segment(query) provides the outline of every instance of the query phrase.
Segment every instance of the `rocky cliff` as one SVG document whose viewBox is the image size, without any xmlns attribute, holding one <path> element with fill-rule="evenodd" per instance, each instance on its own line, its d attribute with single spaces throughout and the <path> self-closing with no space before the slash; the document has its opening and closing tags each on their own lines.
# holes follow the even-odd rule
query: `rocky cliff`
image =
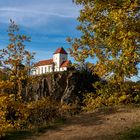
<svg viewBox="0 0 140 140">
<path fill-rule="evenodd" d="M 39 75 L 38 81 L 26 88 L 26 95 L 33 95 L 32 98 L 33 96 L 36 100 L 39 98 L 50 96 L 52 98 L 57 101 L 61 101 L 61 103 L 72 103 L 73 101 L 82 99 L 84 93 L 86 92 L 90 92 L 94 90 L 92 84 L 97 78 L 97 76 L 92 76 L 85 73 L 75 72 L 64 72 L 60 73 L 52 73 L 40 76 Z"/>
</svg>

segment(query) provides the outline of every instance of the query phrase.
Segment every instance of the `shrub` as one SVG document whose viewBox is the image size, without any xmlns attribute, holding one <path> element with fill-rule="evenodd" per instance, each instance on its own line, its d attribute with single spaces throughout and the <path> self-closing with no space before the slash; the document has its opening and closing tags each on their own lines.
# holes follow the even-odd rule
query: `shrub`
<svg viewBox="0 0 140 140">
<path fill-rule="evenodd" d="M 57 118 L 61 117 L 61 116 L 58 104 L 57 105 L 52 101 L 48 98 L 45 98 L 41 100 L 29 102 L 23 102 L 23 100 L 19 97 L 18 97 L 13 94 L 8 95 L 0 94 L 0 137 L 4 135 L 8 131 L 15 129 L 15 130 L 33 128 L 45 125 L 49 122 L 52 121 Z"/>
<path fill-rule="evenodd" d="M 84 99 L 83 101 L 84 105 L 83 109 L 87 111 L 93 110 L 93 109 L 105 106 L 112 106 L 122 104 L 136 104 L 140 103 L 140 85 L 136 84 L 138 83 L 130 82 L 126 82 L 119 84 L 110 83 L 104 82 L 96 82 L 96 84 L 94 84 L 94 86 L 96 89 L 96 93 L 90 93 L 86 94 Z"/>
<path fill-rule="evenodd" d="M 60 117 L 59 106 L 60 105 L 53 102 L 55 101 L 53 101 L 48 98 L 44 98 L 44 99 L 36 101 L 31 102 L 27 104 L 28 115 L 28 119 L 27 119 L 29 126 L 37 126 L 44 125 L 49 122 L 52 121 L 57 118 Z"/>
</svg>

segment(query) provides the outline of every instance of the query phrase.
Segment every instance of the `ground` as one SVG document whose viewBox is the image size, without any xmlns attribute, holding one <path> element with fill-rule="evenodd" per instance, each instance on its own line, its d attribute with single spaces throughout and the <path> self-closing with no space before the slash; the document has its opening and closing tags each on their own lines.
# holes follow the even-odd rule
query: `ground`
<svg viewBox="0 0 140 140">
<path fill-rule="evenodd" d="M 64 125 L 59 126 L 54 129 L 46 130 L 46 132 L 42 135 L 38 137 L 32 137 L 32 140 L 118 140 L 120 136 L 120 133 L 134 127 L 138 125 L 140 125 L 140 108 L 132 108 L 126 107 L 128 108 L 118 108 L 120 109 L 112 108 L 102 109 L 87 113 L 83 113 L 79 115 L 69 118 Z"/>
</svg>

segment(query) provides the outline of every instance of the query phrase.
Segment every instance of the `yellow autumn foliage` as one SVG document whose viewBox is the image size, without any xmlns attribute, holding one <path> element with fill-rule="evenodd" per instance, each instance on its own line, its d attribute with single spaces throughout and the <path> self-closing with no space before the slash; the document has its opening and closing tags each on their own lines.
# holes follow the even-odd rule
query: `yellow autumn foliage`
<svg viewBox="0 0 140 140">
<path fill-rule="evenodd" d="M 83 101 L 84 107 L 83 105 L 83 110 L 90 111 L 96 109 L 94 108 L 98 108 L 108 106 L 112 106 L 124 104 L 123 105 L 131 104 L 135 104 L 140 103 L 140 85 L 139 83 L 131 82 L 126 82 L 122 84 L 124 85 L 118 85 L 110 83 L 102 83 L 102 85 L 101 86 L 98 82 L 97 85 L 94 87 L 96 88 L 96 92 L 94 93 L 87 93 Z M 121 88 L 121 93 L 120 91 Z"/>
<path fill-rule="evenodd" d="M 28 102 L 24 102 L 21 98 L 16 96 L 13 94 L 6 95 L 4 94 L 0 94 L 0 137 L 4 136 L 7 132 L 14 129 L 18 130 L 21 129 L 25 129 L 37 127 L 41 125 L 45 125 L 49 122 L 59 117 L 61 117 L 61 115 L 59 112 L 59 107 L 58 103 L 57 105 L 52 101 L 48 98 L 46 98 L 36 101 Z"/>
</svg>

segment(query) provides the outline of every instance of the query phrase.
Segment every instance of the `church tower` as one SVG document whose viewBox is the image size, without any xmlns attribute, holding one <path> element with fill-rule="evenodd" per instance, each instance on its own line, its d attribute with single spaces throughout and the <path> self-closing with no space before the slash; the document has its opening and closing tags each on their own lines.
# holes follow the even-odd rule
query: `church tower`
<svg viewBox="0 0 140 140">
<path fill-rule="evenodd" d="M 55 67 L 55 71 L 60 71 L 60 66 L 61 68 L 62 63 L 68 60 L 68 55 L 66 51 L 65 51 L 63 47 L 59 48 L 58 48 L 53 55 L 53 60 Z"/>
</svg>

